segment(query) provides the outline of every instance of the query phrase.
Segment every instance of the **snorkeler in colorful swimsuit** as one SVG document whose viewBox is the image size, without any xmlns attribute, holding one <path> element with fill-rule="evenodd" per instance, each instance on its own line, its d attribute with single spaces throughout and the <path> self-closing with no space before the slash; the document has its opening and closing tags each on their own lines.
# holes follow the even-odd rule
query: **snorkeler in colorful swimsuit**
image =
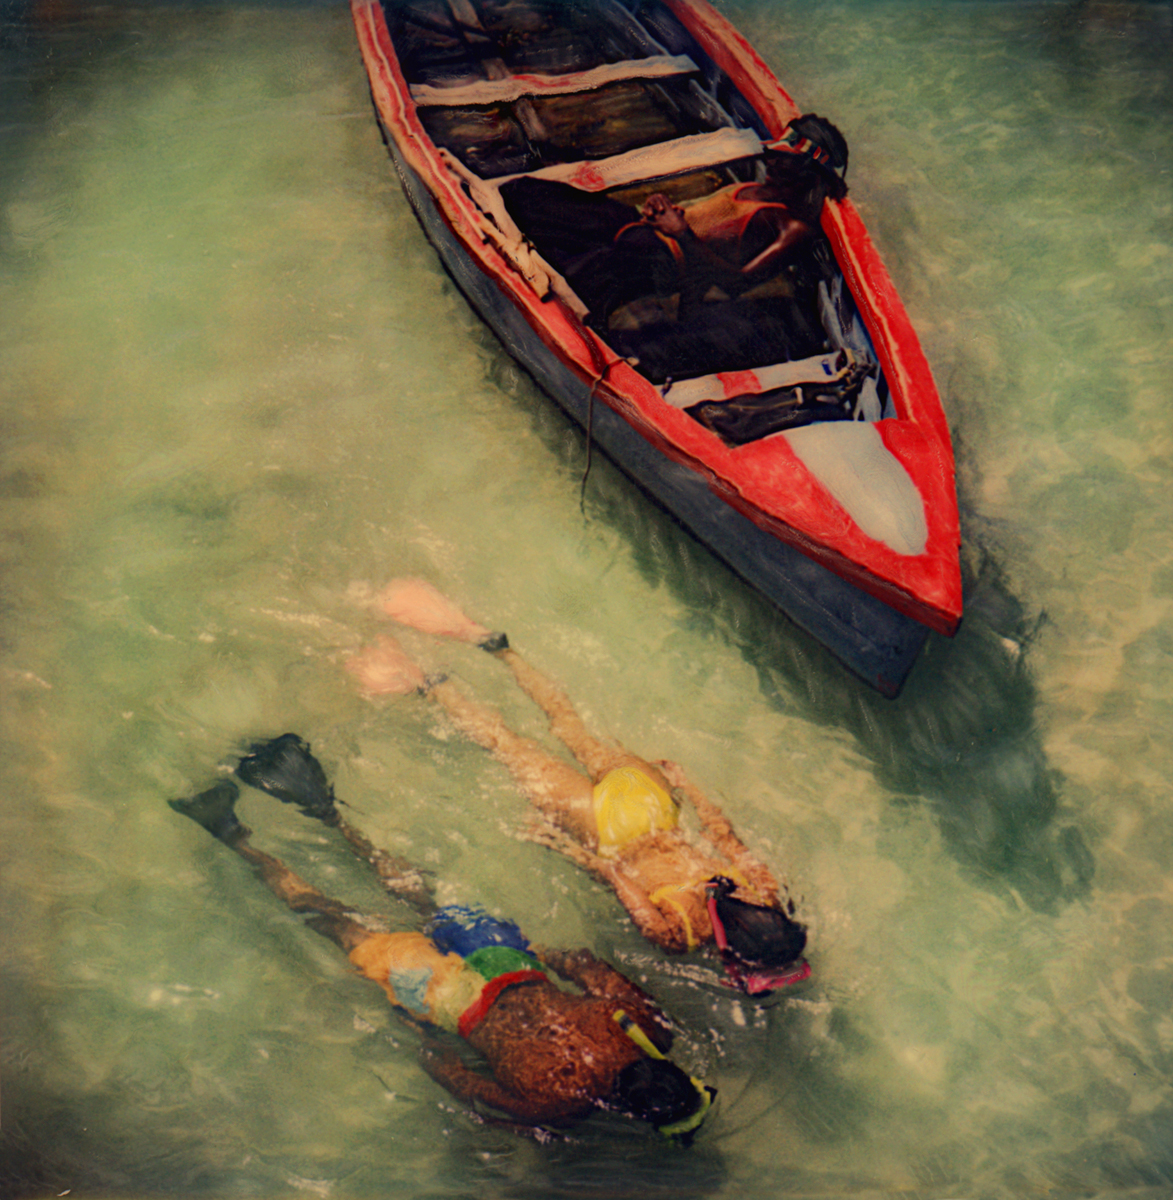
<svg viewBox="0 0 1173 1200">
<path fill-rule="evenodd" d="M 664 1058 L 672 1040 L 666 1017 L 644 991 L 589 953 L 534 949 L 513 923 L 495 919 L 481 910 L 455 906 L 436 908 L 426 876 L 406 862 L 379 850 L 341 816 L 322 768 L 301 739 L 289 734 L 253 747 L 237 768 L 238 777 L 338 831 L 393 895 L 409 904 L 425 922 L 423 929 L 375 933 L 349 908 L 317 891 L 277 859 L 251 845 L 251 831 L 236 818 L 237 785 L 227 778 L 194 797 L 170 801 L 172 808 L 191 818 L 254 867 L 264 883 L 295 912 L 310 914 L 308 925 L 337 944 L 365 977 L 380 985 L 400 1014 L 425 1035 L 420 1064 L 456 1098 L 530 1127 L 564 1124 L 603 1109 L 647 1121 L 664 1134 L 688 1142 L 702 1122 L 715 1093 Z M 459 1036 L 480 1054 L 488 1071 L 476 1071 L 444 1043 L 441 1031 Z M 557 977 L 577 986 L 579 994 L 558 985 Z"/>
<path fill-rule="evenodd" d="M 394 619 L 428 633 L 450 636 L 482 647 L 508 667 L 519 685 L 547 714 L 551 732 L 567 746 L 584 770 L 577 770 L 539 744 L 512 731 L 497 710 L 468 697 L 446 678 L 429 679 L 393 638 L 384 636 L 347 664 L 367 696 L 420 692 L 443 708 L 458 728 L 502 763 L 545 820 L 527 836 L 562 853 L 610 886 L 647 939 L 673 954 L 715 943 L 723 959 L 728 983 L 749 994 L 760 995 L 806 977 L 810 969 L 802 957 L 807 935 L 770 872 L 742 843 L 721 811 L 671 762 L 652 763 L 591 735 L 563 692 L 510 648 L 507 639 L 470 620 L 429 584 L 418 580 L 399 580 L 381 593 L 381 609 Z M 680 801 L 688 801 L 698 815 L 707 846 L 689 840 L 679 822 Z"/>
</svg>

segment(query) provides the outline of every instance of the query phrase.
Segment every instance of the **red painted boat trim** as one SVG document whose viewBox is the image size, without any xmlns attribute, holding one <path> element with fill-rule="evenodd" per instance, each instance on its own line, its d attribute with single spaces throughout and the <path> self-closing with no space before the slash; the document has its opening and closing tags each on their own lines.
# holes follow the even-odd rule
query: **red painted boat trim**
<svg viewBox="0 0 1173 1200">
<path fill-rule="evenodd" d="M 780 136 L 788 122 L 801 114 L 801 110 L 744 37 L 729 21 L 704 0 L 661 0 L 665 7 L 686 27 L 713 62 L 733 80 L 766 125 L 772 139 Z"/>
<path fill-rule="evenodd" d="M 685 413 L 666 403 L 656 388 L 624 362 L 557 299 L 542 301 L 480 231 L 480 216 L 422 127 L 401 72 L 378 0 L 351 0 L 352 11 L 376 106 L 401 155 L 432 195 L 442 218 L 475 262 L 521 313 L 536 336 L 602 400 L 667 457 L 701 474 L 713 492 L 763 529 L 793 545 L 845 579 L 940 633 L 952 634 L 960 619 L 959 529 L 950 438 L 937 391 L 912 324 L 856 210 L 848 201 L 826 204 L 822 222 L 873 342 L 891 392 L 897 419 L 877 423 L 884 444 L 904 466 L 922 494 L 928 530 L 926 548 L 920 555 L 902 555 L 866 535 L 800 462 L 784 436 L 731 448 Z M 742 36 L 703 0 L 664 0 L 710 57 L 733 78 L 774 136 L 800 110 Z"/>
</svg>

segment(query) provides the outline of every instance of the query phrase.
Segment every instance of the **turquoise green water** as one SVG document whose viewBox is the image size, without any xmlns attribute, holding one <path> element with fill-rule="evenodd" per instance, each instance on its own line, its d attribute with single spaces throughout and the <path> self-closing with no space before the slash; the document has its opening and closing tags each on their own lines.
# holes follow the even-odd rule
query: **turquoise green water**
<svg viewBox="0 0 1173 1200">
<path fill-rule="evenodd" d="M 723 5 L 801 101 L 840 123 L 852 146 L 852 192 L 904 296 L 939 383 L 956 442 L 970 604 L 956 640 L 934 640 L 897 703 L 871 695 L 724 572 L 597 457 L 580 507 L 584 441 L 503 354 L 446 279 L 397 187 L 375 126 L 345 6 L 8 5 L 0 57 L 0 346 L 2 596 L 2 1196 L 518 1197 L 1167 1197 L 1173 1189 L 1173 753 L 1173 535 L 1169 534 L 1173 355 L 1172 9 L 1151 3 L 742 2 Z M 293 729 L 308 737 L 366 832 L 434 869 L 445 899 L 485 902 L 545 941 L 591 946 L 646 982 L 680 1020 L 679 1057 L 722 1089 L 715 1115 L 687 1153 L 601 1120 L 547 1146 L 475 1123 L 417 1068 L 413 1036 L 327 944 L 282 910 L 238 861 L 164 803 L 210 781 L 247 740 Z M 382 628 L 363 597 L 400 573 L 425 574 L 559 678 L 595 725 L 648 755 L 682 760 L 798 895 L 812 938 L 813 979 L 765 1010 L 736 1002 L 701 963 L 666 963 L 635 936 L 610 896 L 549 852 L 516 839 L 526 814 L 501 771 L 412 700 L 373 705 L 355 696 L 341 662 Z M 252 793 L 240 805 L 262 844 L 356 906 L 385 907 L 364 873 L 295 813 Z M 485 656 L 410 635 L 406 644 L 539 735 L 542 725 Z"/>
</svg>

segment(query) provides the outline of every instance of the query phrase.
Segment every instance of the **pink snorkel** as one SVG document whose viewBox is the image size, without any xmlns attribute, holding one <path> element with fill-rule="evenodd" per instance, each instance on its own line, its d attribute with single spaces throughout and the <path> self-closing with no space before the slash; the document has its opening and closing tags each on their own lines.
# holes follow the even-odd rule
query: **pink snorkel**
<svg viewBox="0 0 1173 1200">
<path fill-rule="evenodd" d="M 717 902 L 720 891 L 718 883 L 714 880 L 705 885 L 706 905 L 714 933 L 716 943 L 720 951 L 727 976 L 726 984 L 753 996 L 761 995 L 808 978 L 811 973 L 810 965 L 803 959 L 779 968 L 749 969 L 741 963 L 736 954 L 729 946 L 724 925 L 717 912 Z"/>
</svg>

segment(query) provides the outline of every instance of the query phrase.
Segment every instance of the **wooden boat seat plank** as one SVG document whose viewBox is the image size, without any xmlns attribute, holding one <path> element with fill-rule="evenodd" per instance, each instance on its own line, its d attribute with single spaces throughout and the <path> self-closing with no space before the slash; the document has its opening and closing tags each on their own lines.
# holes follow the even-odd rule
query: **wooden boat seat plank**
<svg viewBox="0 0 1173 1200">
<path fill-rule="evenodd" d="M 762 154 L 761 139 L 751 130 L 727 128 L 708 133 L 690 135 L 630 151 L 604 159 L 555 164 L 532 171 L 496 177 L 488 182 L 497 187 L 511 180 L 525 176 L 567 183 L 583 191 L 596 192 L 696 170 Z"/>
<path fill-rule="evenodd" d="M 592 91 L 612 83 L 638 79 L 652 79 L 693 74 L 700 69 L 688 55 L 673 56 L 661 55 L 641 59 L 601 65 L 590 70 L 559 75 L 521 74 L 456 86 L 447 87 L 424 84 L 412 85 L 409 91 L 417 106 L 477 106 L 512 103 L 523 97 L 542 95 L 564 95 Z"/>
<path fill-rule="evenodd" d="M 815 382 L 833 382 L 842 377 L 847 365 L 839 363 L 844 351 L 833 352 L 801 360 L 784 362 L 745 371 L 722 372 L 680 381 L 660 389 L 663 399 L 674 407 L 684 409 L 706 401 L 725 401 L 748 395 L 757 395 L 770 390 Z"/>
<path fill-rule="evenodd" d="M 557 76 L 586 71 L 596 66 L 685 52 L 668 50 L 619 0 L 599 0 L 589 5 L 550 4 L 549 0 L 510 0 L 506 5 L 465 0 L 390 0 L 382 7 L 394 41 L 402 40 L 406 82 L 415 85 L 436 86 L 438 90 L 515 76 Z"/>
</svg>

